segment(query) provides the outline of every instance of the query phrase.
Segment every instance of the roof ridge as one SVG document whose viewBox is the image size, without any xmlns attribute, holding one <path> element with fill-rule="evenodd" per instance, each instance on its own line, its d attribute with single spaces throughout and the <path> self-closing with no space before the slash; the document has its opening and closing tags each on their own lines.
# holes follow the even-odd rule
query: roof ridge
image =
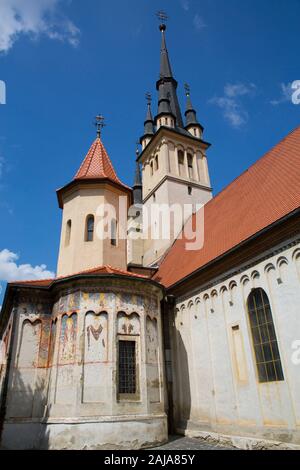
<svg viewBox="0 0 300 470">
<path fill-rule="evenodd" d="M 29 283 L 54 282 L 70 277 L 92 273 L 95 271 L 106 270 L 108 274 L 112 274 L 119 273 L 124 275 L 128 275 L 144 278 L 148 277 L 141 274 L 131 273 L 130 271 L 121 269 L 121 268 L 114 267 L 108 264 L 104 265 L 96 266 L 95 267 L 84 270 L 69 274 L 46 279 L 37 279 L 21 280 L 23 281 L 17 280 L 9 282 L 9 284 L 14 284 L 18 283 L 22 284 Z"/>
<path fill-rule="evenodd" d="M 53 281 L 58 278 L 43 278 L 39 279 L 35 279 L 19 280 L 13 280 L 8 282 L 8 284 L 20 283 L 24 283 L 41 282 L 48 282 Z"/>
</svg>

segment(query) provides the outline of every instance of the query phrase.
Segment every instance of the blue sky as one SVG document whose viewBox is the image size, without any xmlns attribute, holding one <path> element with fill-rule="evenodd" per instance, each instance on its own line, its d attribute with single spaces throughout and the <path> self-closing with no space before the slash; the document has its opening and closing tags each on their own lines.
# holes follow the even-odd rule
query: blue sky
<svg viewBox="0 0 300 470">
<path fill-rule="evenodd" d="M 120 178 L 127 184 L 132 184 L 136 142 L 142 133 L 145 110 L 145 91 L 153 92 L 155 113 L 156 103 L 155 85 L 159 68 L 160 33 L 154 13 L 159 9 L 165 9 L 169 15 L 167 42 L 174 74 L 179 83 L 179 98 L 184 105 L 183 83 L 190 83 L 192 100 L 198 112 L 198 118 L 205 128 L 205 139 L 212 143 L 208 156 L 211 179 L 216 194 L 300 123 L 300 106 L 293 105 L 290 98 L 290 83 L 300 78 L 298 53 L 300 0 L 151 0 L 109 0 L 0 0 L 0 80 L 5 81 L 7 89 L 7 104 L 0 106 L 0 282 L 14 279 L 46 276 L 56 268 L 60 231 L 61 213 L 57 204 L 55 190 L 70 181 L 77 170 L 95 136 L 93 118 L 98 113 L 104 114 L 107 124 L 103 134 L 103 140 Z"/>
</svg>

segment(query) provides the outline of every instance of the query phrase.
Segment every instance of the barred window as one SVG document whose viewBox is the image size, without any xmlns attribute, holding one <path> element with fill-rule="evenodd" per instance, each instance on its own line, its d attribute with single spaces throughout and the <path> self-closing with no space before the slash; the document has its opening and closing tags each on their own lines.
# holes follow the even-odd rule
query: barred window
<svg viewBox="0 0 300 470">
<path fill-rule="evenodd" d="M 119 340 L 119 373 L 118 388 L 119 394 L 136 394 L 136 341 L 123 341 Z"/>
<path fill-rule="evenodd" d="M 254 289 L 249 296 L 248 301 L 248 310 L 254 348 L 259 379 L 261 383 L 280 381 L 284 381 L 284 376 L 280 356 L 275 329 L 273 321 L 270 303 L 267 295 L 263 289 Z"/>
</svg>

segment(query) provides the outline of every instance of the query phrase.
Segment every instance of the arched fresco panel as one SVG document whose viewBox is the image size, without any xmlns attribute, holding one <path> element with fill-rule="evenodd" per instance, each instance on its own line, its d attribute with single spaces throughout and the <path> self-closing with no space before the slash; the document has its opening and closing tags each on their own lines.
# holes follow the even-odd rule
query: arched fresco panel
<svg viewBox="0 0 300 470">
<path fill-rule="evenodd" d="M 139 316 L 135 313 L 133 313 L 130 315 L 126 315 L 125 313 L 121 312 L 119 314 L 118 312 L 117 323 L 117 333 L 120 335 L 140 335 L 140 320 Z"/>
<path fill-rule="evenodd" d="M 43 368 L 47 367 L 48 363 L 49 347 L 50 340 L 51 326 L 51 318 L 43 315 L 42 320 L 42 326 L 41 337 L 39 355 L 38 367 Z"/>
<path fill-rule="evenodd" d="M 76 385 L 75 374 L 76 370 L 75 366 L 76 358 L 77 322 L 77 314 L 74 313 L 70 316 L 64 315 L 61 320 L 61 325 L 59 341 L 59 350 L 56 387 L 56 395 L 55 402 L 59 404 L 74 404 L 76 400 Z"/>
<path fill-rule="evenodd" d="M 77 325 L 77 316 L 78 315 L 74 314 L 69 317 L 66 315 L 62 316 L 61 327 L 59 357 L 59 365 L 67 364 L 71 364 L 75 361 L 76 347 Z"/>
<path fill-rule="evenodd" d="M 155 319 L 151 320 L 148 316 L 146 322 L 146 353 L 147 373 L 147 377 L 148 395 L 150 403 L 156 403 L 161 401 L 160 394 L 159 366 L 159 346 L 158 333 L 157 320 Z"/>
<path fill-rule="evenodd" d="M 51 324 L 50 341 L 48 358 L 48 362 L 49 366 L 53 366 L 55 348 L 56 336 L 57 324 L 57 320 L 54 321 L 53 320 Z"/>
<path fill-rule="evenodd" d="M 88 312 L 85 317 L 84 335 L 84 347 L 83 400 L 84 403 L 92 403 L 103 402 L 107 393 L 107 370 L 108 348 L 108 316 L 106 312 L 97 315 L 93 312 Z"/>
<path fill-rule="evenodd" d="M 11 408 L 14 412 L 9 414 L 14 417 L 31 417 L 33 412 L 33 401 L 35 396 L 36 382 L 36 376 L 38 363 L 41 335 L 41 323 L 39 320 L 33 323 L 28 320 L 25 320 L 21 328 L 21 334 L 17 362 L 17 366 L 14 372 L 13 381 L 13 391 Z"/>
</svg>

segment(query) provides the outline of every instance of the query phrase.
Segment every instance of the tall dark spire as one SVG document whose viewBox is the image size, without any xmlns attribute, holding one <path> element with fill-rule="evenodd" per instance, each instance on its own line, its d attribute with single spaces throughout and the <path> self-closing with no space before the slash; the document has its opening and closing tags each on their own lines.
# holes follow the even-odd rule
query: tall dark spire
<svg viewBox="0 0 300 470">
<path fill-rule="evenodd" d="M 170 62 L 166 45 L 166 41 L 165 36 L 166 27 L 165 23 L 160 25 L 160 30 L 162 33 L 161 53 L 160 70 L 160 78 L 172 78 L 173 76 Z"/>
<path fill-rule="evenodd" d="M 159 93 L 161 86 L 164 86 L 166 95 L 169 97 L 172 114 L 176 117 L 176 126 L 182 128 L 184 127 L 180 108 L 177 95 L 177 82 L 173 76 L 166 43 L 165 33 L 166 29 L 166 24 L 160 24 L 159 28 L 162 34 L 161 52 L 160 67 L 160 76 L 156 86 Z"/>
</svg>

